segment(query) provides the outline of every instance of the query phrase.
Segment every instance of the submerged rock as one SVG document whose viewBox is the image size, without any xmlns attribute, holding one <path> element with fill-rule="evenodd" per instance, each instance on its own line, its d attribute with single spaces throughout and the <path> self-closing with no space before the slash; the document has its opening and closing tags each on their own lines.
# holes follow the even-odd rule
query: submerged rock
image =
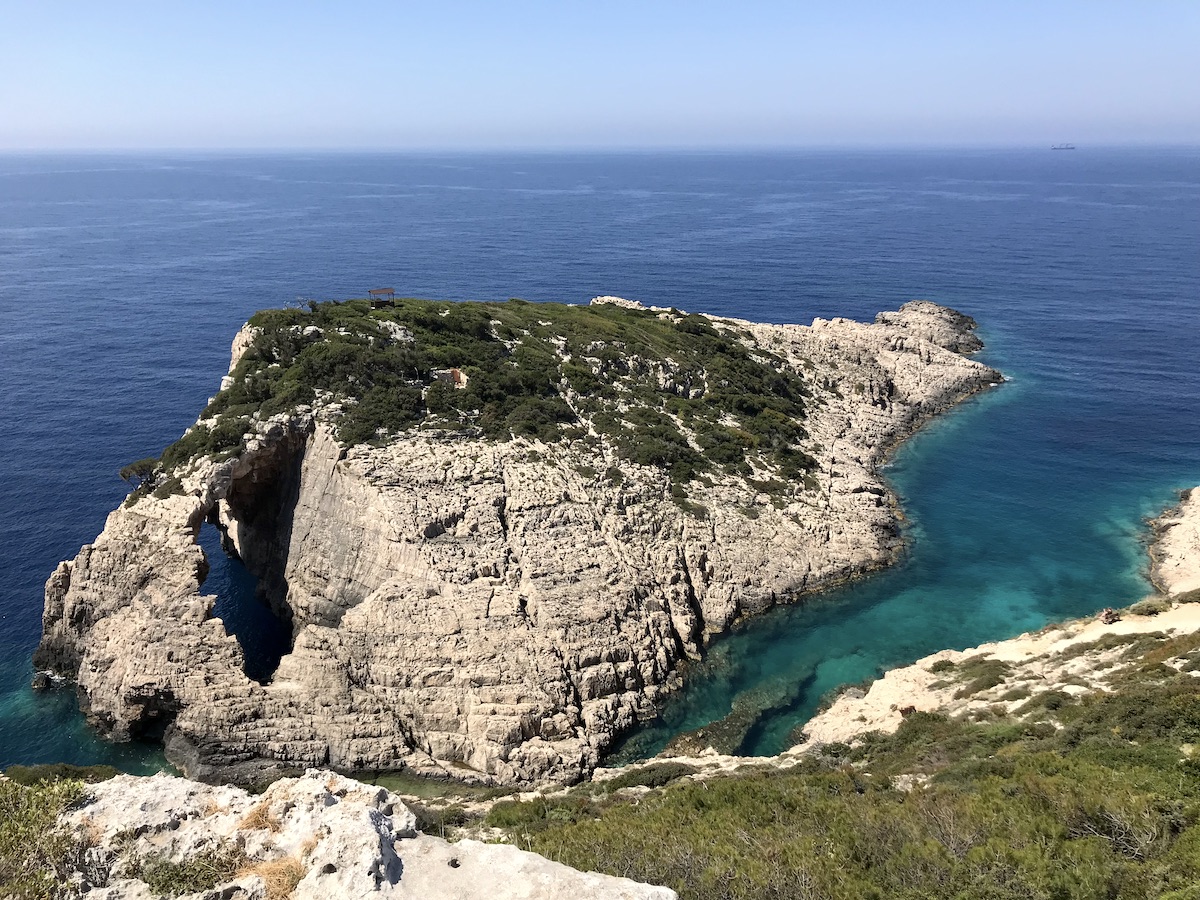
<svg viewBox="0 0 1200 900">
<path fill-rule="evenodd" d="M 595 767 L 602 752 L 678 683 L 677 666 L 740 618 L 887 564 L 901 549 L 894 495 L 876 471 L 887 450 L 934 414 L 1001 379 L 999 373 L 952 350 L 976 348 L 970 318 L 921 300 L 868 324 L 839 319 L 798 326 L 709 319 L 724 340 L 742 342 L 755 360 L 804 379 L 810 390 L 800 451 L 813 461 L 802 481 L 781 481 L 761 454 L 683 484 L 661 466 L 635 463 L 599 433 L 547 442 L 531 438 L 485 439 L 476 431 L 408 430 L 381 442 L 343 446 L 338 440 L 339 401 L 300 407 L 249 423 L 252 431 L 231 451 L 188 459 L 163 485 L 112 512 L 101 534 L 49 578 L 37 665 L 75 678 L 88 720 L 111 739 L 160 738 L 171 760 L 194 778 L 255 783 L 321 765 L 350 771 L 411 769 L 469 780 L 512 783 L 576 779 Z M 265 598 L 292 630 L 292 646 L 266 684 L 244 675 L 242 652 L 202 590 L 209 565 L 195 539 L 203 521 L 216 523 L 226 543 L 258 577 Z M 710 374 L 643 360 L 634 362 L 673 397 L 708 396 Z M 234 364 L 254 341 L 245 330 L 234 343 Z M 635 400 L 615 390 L 619 410 Z"/>
</svg>

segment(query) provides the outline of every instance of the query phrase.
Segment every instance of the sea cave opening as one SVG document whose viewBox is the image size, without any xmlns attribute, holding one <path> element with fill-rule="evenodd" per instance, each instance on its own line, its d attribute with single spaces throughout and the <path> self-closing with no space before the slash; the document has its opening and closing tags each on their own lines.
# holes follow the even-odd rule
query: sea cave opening
<svg viewBox="0 0 1200 900">
<path fill-rule="evenodd" d="M 212 615 L 223 621 L 227 633 L 234 635 L 242 650 L 244 658 L 243 670 L 247 677 L 262 684 L 270 683 L 283 656 L 291 652 L 293 645 L 291 622 L 278 615 L 268 603 L 257 577 L 249 571 L 238 557 L 224 548 L 220 529 L 206 520 L 199 531 L 198 542 L 209 561 L 209 572 L 203 583 L 203 592 L 217 596 Z"/>
</svg>

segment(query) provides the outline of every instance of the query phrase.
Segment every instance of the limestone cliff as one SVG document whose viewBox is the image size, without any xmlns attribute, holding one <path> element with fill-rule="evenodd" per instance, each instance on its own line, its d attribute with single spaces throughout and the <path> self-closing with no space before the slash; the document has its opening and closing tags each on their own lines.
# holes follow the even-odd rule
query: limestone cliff
<svg viewBox="0 0 1200 900">
<path fill-rule="evenodd" d="M 162 736 L 169 757 L 193 777 L 251 782 L 318 765 L 350 770 L 412 770 L 513 783 L 576 778 L 595 767 L 603 750 L 677 684 L 680 661 L 700 655 L 707 639 L 742 617 L 889 563 L 901 549 L 894 496 L 875 470 L 888 449 L 940 410 L 1000 380 L 1000 374 L 959 354 L 979 347 L 969 318 L 927 302 L 914 302 L 870 325 L 839 319 L 799 327 L 710 319 L 714 335 L 810 390 L 799 446 L 765 452 L 685 480 L 661 465 L 640 464 L 601 430 L 599 412 L 559 439 L 481 437 L 479 431 L 413 427 L 346 447 L 344 423 L 357 407 L 326 395 L 270 416 L 266 407 L 248 419 L 242 442 L 217 454 L 198 453 L 176 464 L 171 478 L 112 512 L 96 541 L 59 566 L 47 584 L 43 637 L 35 663 L 76 678 L 81 706 L 98 729 L 116 739 Z M 195 538 L 204 520 L 219 524 L 227 544 L 260 579 L 266 599 L 292 628 L 293 646 L 266 684 L 246 677 L 239 645 L 212 612 L 215 599 L 202 593 L 207 564 Z M 715 374 L 654 360 L 605 357 L 599 349 L 590 377 L 637 370 L 698 409 L 717 391 Z M 781 480 L 774 462 L 800 452 L 810 461 L 802 479 Z M 388 321 L 388 334 L 405 352 L 415 339 L 405 327 Z M 234 343 L 236 364 L 256 338 L 249 328 Z M 721 428 L 742 435 L 733 413 L 720 412 Z M 615 409 L 629 411 L 633 394 L 616 392 Z M 565 402 L 584 409 L 579 392 L 564 387 Z M 676 322 L 675 310 L 653 318 Z"/>
</svg>

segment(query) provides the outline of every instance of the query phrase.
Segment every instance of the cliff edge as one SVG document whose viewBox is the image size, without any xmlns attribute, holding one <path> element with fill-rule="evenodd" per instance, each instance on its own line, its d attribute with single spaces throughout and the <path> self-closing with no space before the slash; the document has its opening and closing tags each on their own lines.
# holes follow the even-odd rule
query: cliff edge
<svg viewBox="0 0 1200 900">
<path fill-rule="evenodd" d="M 921 300 L 869 323 L 817 320 L 810 326 L 761 324 L 602 302 L 587 308 L 545 304 L 438 304 L 407 300 L 392 310 L 357 302 L 259 315 L 236 337 L 230 374 L 197 425 L 166 453 L 95 540 L 49 577 L 37 665 L 76 679 L 81 706 L 94 726 L 113 739 L 162 739 L 169 758 L 193 778 L 257 782 L 314 767 L 417 772 L 508 783 L 575 779 L 595 768 L 602 752 L 678 682 L 678 666 L 737 619 L 889 563 L 902 549 L 895 498 L 876 470 L 888 449 L 938 412 L 1002 379 L 999 373 L 960 354 L 979 348 L 970 318 Z M 272 673 L 250 678 L 240 644 L 213 613 L 215 598 L 202 592 L 208 565 L 196 538 L 207 521 L 258 578 L 263 598 L 290 629 L 291 645 Z"/>
</svg>

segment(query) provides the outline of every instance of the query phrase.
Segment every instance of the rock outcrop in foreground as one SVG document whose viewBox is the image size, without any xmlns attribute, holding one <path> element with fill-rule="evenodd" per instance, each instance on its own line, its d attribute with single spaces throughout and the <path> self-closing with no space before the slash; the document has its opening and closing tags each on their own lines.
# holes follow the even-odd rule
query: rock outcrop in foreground
<svg viewBox="0 0 1200 900">
<path fill-rule="evenodd" d="M 212 787 L 165 775 L 150 777 L 121 776 L 89 787 L 83 804 L 63 819 L 80 850 L 73 880 L 83 900 L 149 900 L 162 894 L 152 886 L 172 876 L 182 898 L 234 900 L 331 900 L 372 896 L 434 900 L 675 900 L 674 891 L 606 875 L 583 873 L 511 846 L 465 840 L 454 844 L 417 832 L 413 814 L 393 794 L 326 771 L 311 771 L 299 778 L 278 780 L 260 797 L 232 787 Z"/>
<path fill-rule="evenodd" d="M 575 779 L 595 767 L 603 751 L 678 682 L 677 666 L 738 619 L 885 565 L 902 550 L 895 498 L 876 470 L 888 450 L 936 413 L 1002 379 L 999 373 L 960 354 L 980 348 L 970 318 L 921 300 L 866 324 L 839 319 L 798 326 L 707 319 L 709 330 L 754 361 L 808 387 L 801 444 L 683 481 L 675 471 L 633 460 L 630 439 L 653 431 L 646 406 L 619 448 L 606 437 L 599 413 L 559 439 L 485 439 L 476 433 L 421 427 L 347 447 L 337 440 L 345 403 L 315 401 L 274 415 L 254 415 L 240 444 L 213 457 L 200 452 L 175 466 L 171 479 L 112 512 L 98 538 L 58 568 L 47 583 L 43 635 L 35 664 L 76 679 L 81 706 L 94 726 L 113 739 L 162 738 L 169 758 L 193 778 L 255 782 L 324 765 L 342 770 L 398 770 L 511 783 Z M 292 646 L 272 675 L 257 681 L 246 676 L 242 650 L 202 591 L 208 563 L 195 539 L 206 520 L 220 527 L 226 545 L 258 576 L 265 598 L 292 630 Z M 689 403 L 697 410 L 721 388 L 716 373 L 681 369 L 670 359 L 620 358 L 624 343 L 593 344 L 570 364 L 594 380 L 640 371 L 669 399 L 653 412 L 699 447 L 703 438 L 670 410 Z M 408 329 L 386 320 L 361 346 L 420 347 Z M 771 461 L 799 452 L 810 463 L 802 479 L 783 481 Z M 696 317 L 631 310 L 628 315 L 694 329 Z M 634 407 L 621 387 L 605 422 Z M 235 363 L 256 340 L 250 328 L 235 340 Z M 454 368 L 442 389 L 451 399 L 464 381 Z M 725 414 L 724 435 L 754 442 Z M 586 398 L 564 387 L 563 402 L 579 412 Z M 209 440 L 225 428 L 214 420 L 193 431 Z M 324 340 L 318 328 L 291 329 L 310 343 Z M 548 340 L 566 366 L 567 343 Z"/>
</svg>

